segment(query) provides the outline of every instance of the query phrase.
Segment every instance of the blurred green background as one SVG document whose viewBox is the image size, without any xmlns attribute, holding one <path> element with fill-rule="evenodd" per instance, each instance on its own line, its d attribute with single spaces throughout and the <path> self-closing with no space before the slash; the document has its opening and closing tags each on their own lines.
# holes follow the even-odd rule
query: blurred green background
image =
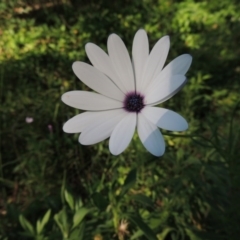
<svg viewBox="0 0 240 240">
<path fill-rule="evenodd" d="M 240 123 L 239 93 L 240 89 L 240 2 L 236 0 L 213 0 L 209 1 L 197 0 L 123 0 L 119 1 L 101 0 L 30 0 L 26 1 L 0 0 L 0 115 L 1 121 L 0 142 L 1 146 L 0 161 L 0 240 L 20 240 L 24 239 L 49 240 L 55 239 L 84 240 L 134 239 L 139 240 L 239 240 L 240 232 Z M 184 53 L 193 55 L 193 63 L 187 75 L 189 80 L 186 86 L 173 98 L 161 105 L 179 113 L 186 118 L 190 126 L 189 130 L 183 133 L 164 132 L 167 148 L 164 156 L 157 158 L 147 152 L 136 135 L 126 151 L 118 157 L 110 155 L 107 141 L 91 146 L 81 146 L 78 142 L 78 134 L 70 135 L 63 132 L 62 127 L 65 121 L 80 112 L 63 104 L 60 99 L 62 94 L 67 91 L 80 89 L 89 90 L 74 75 L 71 69 L 72 63 L 77 60 L 88 62 L 84 49 L 86 42 L 92 42 L 105 49 L 108 35 L 112 33 L 120 34 L 130 52 L 134 35 L 139 28 L 143 28 L 147 31 L 151 48 L 161 36 L 170 35 L 171 47 L 167 62 Z M 124 226 L 124 220 L 129 224 Z"/>
</svg>

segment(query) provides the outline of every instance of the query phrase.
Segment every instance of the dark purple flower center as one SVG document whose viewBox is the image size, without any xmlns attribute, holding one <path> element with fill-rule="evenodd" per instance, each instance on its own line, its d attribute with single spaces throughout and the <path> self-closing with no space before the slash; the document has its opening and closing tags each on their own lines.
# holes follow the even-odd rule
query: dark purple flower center
<svg viewBox="0 0 240 240">
<path fill-rule="evenodd" d="M 133 92 L 127 94 L 125 99 L 124 102 L 124 109 L 129 112 L 134 112 L 138 113 L 143 109 L 145 105 L 144 104 L 144 98 L 141 94 Z"/>
</svg>

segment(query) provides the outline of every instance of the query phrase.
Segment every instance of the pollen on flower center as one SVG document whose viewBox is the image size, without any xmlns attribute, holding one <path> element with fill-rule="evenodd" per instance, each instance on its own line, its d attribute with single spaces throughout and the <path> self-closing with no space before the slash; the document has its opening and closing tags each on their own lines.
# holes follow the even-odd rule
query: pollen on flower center
<svg viewBox="0 0 240 240">
<path fill-rule="evenodd" d="M 138 113 L 143 109 L 145 105 L 144 104 L 144 97 L 140 94 L 135 92 L 131 92 L 126 95 L 124 102 L 124 109 L 129 112 L 134 112 Z"/>
</svg>

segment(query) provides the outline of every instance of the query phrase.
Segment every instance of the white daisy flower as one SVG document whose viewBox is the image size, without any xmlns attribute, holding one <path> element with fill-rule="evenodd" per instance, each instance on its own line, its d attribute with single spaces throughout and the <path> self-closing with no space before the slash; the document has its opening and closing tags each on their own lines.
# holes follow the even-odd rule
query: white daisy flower
<svg viewBox="0 0 240 240">
<path fill-rule="evenodd" d="M 154 106 L 166 101 L 178 92 L 185 84 L 187 80 L 185 76 L 192 62 L 192 58 L 189 54 L 184 54 L 176 58 L 165 67 L 163 67 L 167 57 L 170 45 L 169 37 L 165 36 L 160 39 L 149 53 L 149 44 L 147 35 L 145 31 L 141 29 L 136 34 L 133 41 L 132 54 L 132 62 L 126 47 L 120 37 L 115 34 L 110 35 L 107 42 L 108 54 L 96 45 L 92 43 L 88 43 L 85 48 L 88 57 L 92 65 L 79 61 L 73 63 L 73 70 L 76 76 L 85 84 L 96 92 L 78 91 L 71 91 L 62 95 L 62 101 L 69 106 L 79 109 L 87 111 L 76 116 L 67 121 L 63 127 L 63 130 L 68 133 L 81 133 L 79 137 L 79 142 L 84 145 L 89 145 L 97 143 L 110 137 L 109 144 L 110 151 L 113 155 L 117 155 L 123 152 L 129 144 L 132 138 L 136 128 L 141 141 L 147 150 L 155 156 L 162 156 L 165 150 L 165 143 L 162 135 L 158 128 L 174 131 L 183 131 L 187 129 L 188 125 L 185 119 L 178 114 L 170 110 Z"/>
</svg>

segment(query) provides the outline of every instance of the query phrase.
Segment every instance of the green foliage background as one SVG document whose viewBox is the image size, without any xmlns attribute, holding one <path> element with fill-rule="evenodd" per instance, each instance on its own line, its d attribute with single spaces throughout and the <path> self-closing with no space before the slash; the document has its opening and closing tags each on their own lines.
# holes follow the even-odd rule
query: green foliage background
<svg viewBox="0 0 240 240">
<path fill-rule="evenodd" d="M 1 0 L 0 5 L 0 111 L 1 125 L 0 140 L 1 144 L 0 163 L 0 240 L 32 239 L 107 240 L 111 239 L 190 240 L 238 240 L 240 235 L 240 156 L 239 152 L 240 140 L 240 110 L 239 106 L 240 74 L 240 2 L 236 0 L 207 1 L 199 0 L 123 0 L 119 1 L 35 0 L 22 1 L 12 0 Z M 170 34 L 171 44 L 168 62 L 183 53 L 190 53 L 193 57 L 193 63 L 187 75 L 189 81 L 182 91 L 162 105 L 182 114 L 189 122 L 190 129 L 184 133 L 174 133 L 164 132 L 167 148 L 163 157 L 157 158 L 147 153 L 136 135 L 126 151 L 118 157 L 110 155 L 108 148 L 108 140 L 93 146 L 81 146 L 78 142 L 78 135 L 68 135 L 62 131 L 62 125 L 79 111 L 64 105 L 60 100 L 61 95 L 67 91 L 77 89 L 89 90 L 74 75 L 71 69 L 72 63 L 77 60 L 88 62 L 83 46 L 88 42 L 93 42 L 105 49 L 108 35 L 114 32 L 121 36 L 130 52 L 134 34 L 139 28 L 143 28 L 148 32 L 151 48 L 162 35 Z M 124 219 L 128 221 L 127 233 L 119 228 L 119 223 Z M 31 117 L 35 120 L 30 124 L 26 123 L 26 117 Z"/>
</svg>

